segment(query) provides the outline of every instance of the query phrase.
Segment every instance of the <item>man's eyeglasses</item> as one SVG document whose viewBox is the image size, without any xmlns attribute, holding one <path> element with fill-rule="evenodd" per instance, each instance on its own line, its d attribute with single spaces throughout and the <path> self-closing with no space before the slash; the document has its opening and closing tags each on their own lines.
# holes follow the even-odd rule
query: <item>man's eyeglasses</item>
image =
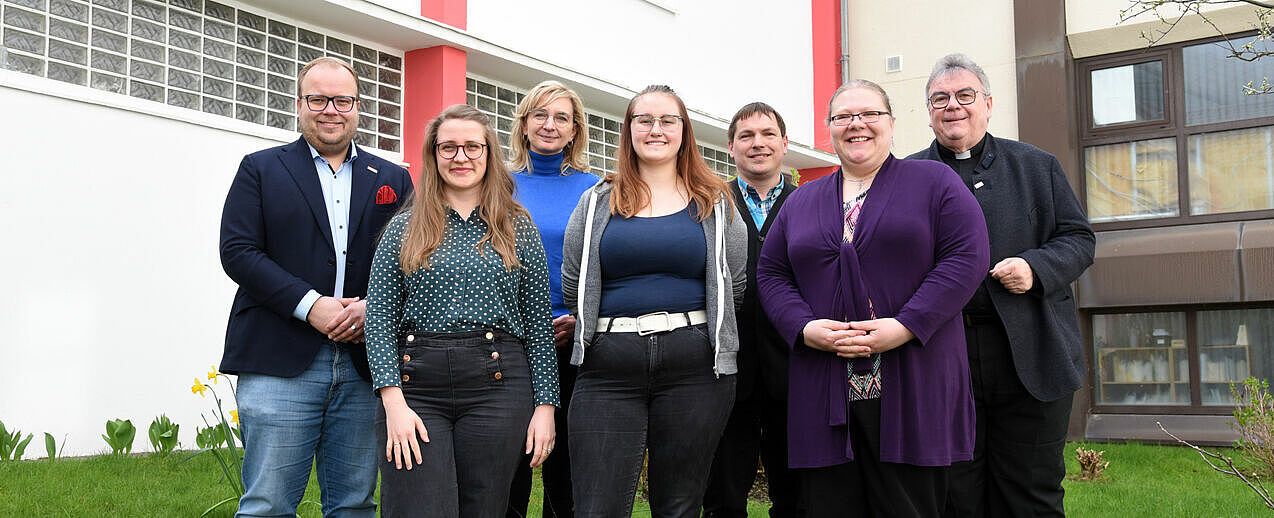
<svg viewBox="0 0 1274 518">
<path fill-rule="evenodd" d="M 667 130 L 679 129 L 683 121 L 682 117 L 678 115 L 663 115 L 658 117 L 648 114 L 637 114 L 632 116 L 632 121 L 634 125 L 639 131 L 646 132 L 651 131 L 657 123 L 662 129 Z"/>
<path fill-rule="evenodd" d="M 301 96 L 301 98 L 305 100 L 306 104 L 311 111 L 320 112 L 326 109 L 329 103 L 333 105 L 336 111 L 344 113 L 352 110 L 358 102 L 358 98 L 350 96 L 327 96 L 314 94 Z"/>
<path fill-rule="evenodd" d="M 450 142 L 436 144 L 437 155 L 441 158 L 449 160 L 453 159 L 459 154 L 462 149 L 465 156 L 472 161 L 482 157 L 487 146 L 486 144 L 471 142 L 460 145 Z"/>
<path fill-rule="evenodd" d="M 986 92 L 980 92 L 972 88 L 967 88 L 956 91 L 954 95 L 956 102 L 960 105 L 971 105 L 976 99 L 978 94 L 981 93 L 985 96 Z M 941 109 L 945 108 L 949 105 L 952 95 L 946 92 L 937 92 L 928 97 L 928 104 L 933 109 Z"/>
<path fill-rule="evenodd" d="M 542 109 L 538 109 L 531 112 L 527 117 L 536 124 L 541 126 L 551 119 L 556 127 L 567 127 L 572 121 L 570 115 L 562 112 L 555 114 L 550 117 L 549 111 Z"/>
<path fill-rule="evenodd" d="M 854 118 L 858 118 L 864 123 L 874 123 L 879 121 L 882 116 L 886 115 L 890 115 L 890 112 L 884 111 L 866 111 L 861 113 L 839 114 L 828 117 L 828 121 L 831 125 L 840 127 L 847 126 L 853 123 Z"/>
</svg>

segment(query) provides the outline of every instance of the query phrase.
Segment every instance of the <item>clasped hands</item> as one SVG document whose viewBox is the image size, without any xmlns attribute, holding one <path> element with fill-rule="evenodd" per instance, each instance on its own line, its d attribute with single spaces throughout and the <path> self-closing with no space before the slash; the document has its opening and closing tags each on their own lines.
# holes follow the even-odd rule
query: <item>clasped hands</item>
<svg viewBox="0 0 1274 518">
<path fill-rule="evenodd" d="M 893 349 L 914 338 L 914 334 L 894 318 L 882 318 L 873 320 L 845 322 L 828 319 L 815 319 L 806 324 L 803 331 L 804 344 L 812 348 L 833 353 L 844 358 L 864 357 Z"/>
<path fill-rule="evenodd" d="M 324 296 L 316 300 L 306 317 L 307 322 L 313 327 L 326 335 L 331 340 L 338 342 L 360 343 L 364 341 L 365 309 L 365 302 L 357 297 L 347 298 L 339 298 Z"/>
</svg>

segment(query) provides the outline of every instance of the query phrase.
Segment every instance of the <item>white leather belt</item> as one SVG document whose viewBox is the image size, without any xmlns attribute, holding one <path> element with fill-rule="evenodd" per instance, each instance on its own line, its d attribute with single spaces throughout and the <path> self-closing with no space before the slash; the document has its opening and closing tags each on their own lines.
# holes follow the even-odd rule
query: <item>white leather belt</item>
<svg viewBox="0 0 1274 518">
<path fill-rule="evenodd" d="M 686 313 L 669 313 L 665 311 L 651 313 L 635 317 L 604 317 L 597 319 L 597 332 L 618 332 L 622 333 L 635 332 L 640 336 L 669 331 L 688 326 L 702 324 L 707 322 L 707 315 L 705 309 Z"/>
</svg>

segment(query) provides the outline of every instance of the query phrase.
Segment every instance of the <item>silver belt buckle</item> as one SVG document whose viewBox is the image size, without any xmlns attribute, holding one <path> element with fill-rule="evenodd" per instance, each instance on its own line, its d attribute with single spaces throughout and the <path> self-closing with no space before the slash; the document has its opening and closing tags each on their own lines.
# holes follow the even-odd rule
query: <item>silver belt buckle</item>
<svg viewBox="0 0 1274 518">
<path fill-rule="evenodd" d="M 647 335 L 670 330 L 672 327 L 668 311 L 660 311 L 643 315 L 636 317 L 637 327 L 637 332 L 639 336 L 645 336 Z M 643 322 L 649 317 L 659 317 L 663 317 L 663 324 L 662 328 L 645 328 Z"/>
</svg>

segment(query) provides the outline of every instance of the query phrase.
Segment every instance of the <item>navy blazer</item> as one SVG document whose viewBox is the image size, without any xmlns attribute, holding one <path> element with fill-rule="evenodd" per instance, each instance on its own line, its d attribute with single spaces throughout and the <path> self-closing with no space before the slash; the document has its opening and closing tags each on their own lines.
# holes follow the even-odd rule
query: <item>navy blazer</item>
<svg viewBox="0 0 1274 518">
<path fill-rule="evenodd" d="M 1014 295 L 988 274 L 982 279 L 1008 335 L 1013 361 L 1020 381 L 1032 396 L 1041 401 L 1052 401 L 1069 396 L 1081 386 L 1086 370 L 1071 283 L 1094 261 L 1095 238 L 1089 222 L 1056 157 L 1032 145 L 1012 140 L 995 138 L 988 133 L 981 161 L 974 169 L 974 174 L 984 185 L 972 191 L 984 213 L 990 239 L 992 265 L 1008 257 L 1022 257 L 1030 266 L 1034 275 L 1034 286 L 1026 294 Z M 908 158 L 941 161 L 936 139 L 928 149 L 914 154 Z"/>
<path fill-rule="evenodd" d="M 291 315 L 304 295 L 312 289 L 325 296 L 333 296 L 337 260 L 325 203 L 310 148 L 303 137 L 292 143 L 245 155 L 228 192 L 223 211 L 220 234 L 220 256 L 224 270 L 238 285 L 228 321 L 221 371 L 232 374 L 246 372 L 291 378 L 302 373 L 312 362 L 321 345 L 329 343 L 326 336 Z M 351 168 L 352 176 L 347 254 L 338 260 L 346 260 L 344 296 L 365 298 L 371 261 L 383 227 L 413 193 L 413 184 L 407 171 L 360 148 Z M 370 380 L 364 344 L 341 344 L 350 350 L 356 370 L 364 379 Z"/>
</svg>

